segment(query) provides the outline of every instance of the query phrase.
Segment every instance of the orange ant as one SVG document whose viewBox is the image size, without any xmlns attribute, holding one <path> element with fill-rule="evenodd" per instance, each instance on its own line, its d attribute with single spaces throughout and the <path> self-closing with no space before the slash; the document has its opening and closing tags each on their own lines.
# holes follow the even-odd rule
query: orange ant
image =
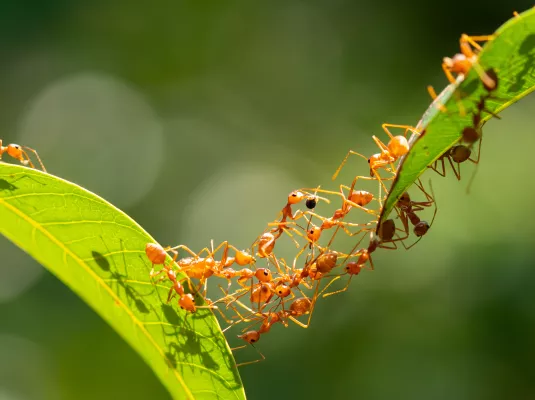
<svg viewBox="0 0 535 400">
<path fill-rule="evenodd" d="M 196 306 L 194 298 L 191 293 L 185 293 L 183 286 L 177 278 L 176 273 L 172 268 L 172 263 L 169 264 L 164 266 L 161 270 L 156 273 L 151 273 L 151 278 L 153 278 L 165 271 L 168 279 L 171 281 L 172 285 L 169 291 L 167 302 L 168 304 L 176 293 L 179 297 L 178 304 L 180 308 L 189 312 L 190 313 L 195 313 L 197 309 L 207 308 L 213 309 L 218 307 L 213 305 L 201 306 Z M 153 251 L 158 245 L 154 246 L 150 246 L 151 250 L 150 249 L 151 254 L 157 254 Z M 157 256 L 161 258 L 161 253 Z M 165 276 L 159 280 L 165 279 Z M 188 279 L 187 277 L 182 280 Z"/>
<path fill-rule="evenodd" d="M 262 358 L 255 360 L 238 364 L 235 366 L 239 367 L 252 364 L 263 361 L 265 360 L 265 356 L 257 349 L 254 344 L 259 341 L 262 334 L 269 332 L 272 326 L 276 323 L 281 321 L 279 314 L 271 312 L 266 314 L 260 314 L 260 317 L 263 322 L 258 330 L 248 330 L 241 335 L 236 336 L 243 340 L 252 346 Z M 236 350 L 246 347 L 246 345 L 231 349 Z"/>
<path fill-rule="evenodd" d="M 273 232 L 282 231 L 285 225 L 284 224 L 288 219 L 295 220 L 299 218 L 303 215 L 303 212 L 299 210 L 294 214 L 292 210 L 292 205 L 297 204 L 306 198 L 306 207 L 313 210 L 316 206 L 319 199 L 329 203 L 329 199 L 320 198 L 316 194 L 312 195 L 298 190 L 291 192 L 288 196 L 287 200 L 287 204 L 282 208 L 281 212 L 282 216 L 279 222 L 279 228 L 273 230 Z"/>
<path fill-rule="evenodd" d="M 145 250 L 148 258 L 153 263 L 150 276 L 154 277 L 163 271 L 169 269 L 164 264 L 169 251 L 173 253 L 173 257 L 170 265 L 175 262 L 189 278 L 195 278 L 201 281 L 201 286 L 206 284 L 206 279 L 215 274 L 215 275 L 229 280 L 229 287 L 231 278 L 238 275 L 242 278 L 248 279 L 250 277 L 247 273 L 248 269 L 244 269 L 242 272 L 232 276 L 229 271 L 224 272 L 224 268 L 230 267 L 234 263 L 243 266 L 252 264 L 256 261 L 250 254 L 245 251 L 241 251 L 224 241 L 214 251 L 213 246 L 211 251 L 206 248 L 202 249 L 199 253 L 195 253 L 186 246 L 182 245 L 165 248 L 165 249 L 158 244 L 152 243 L 148 243 Z M 178 259 L 178 250 L 180 248 L 189 253 L 192 257 Z M 215 261 L 213 257 L 222 247 L 223 253 L 221 261 Z M 165 267 L 157 273 L 154 272 L 154 265 L 162 265 Z M 235 252 L 235 257 L 228 257 L 228 250 L 232 248 Z M 208 253 L 206 257 L 200 257 L 204 252 Z"/>
<path fill-rule="evenodd" d="M 34 153 L 43 171 L 46 172 L 46 170 L 36 150 L 33 149 L 26 146 L 21 146 L 17 144 L 9 144 L 6 146 L 2 146 L 2 141 L 0 138 L 0 160 L 5 152 L 6 153 L 13 158 L 17 159 L 25 166 L 29 165 L 30 167 L 35 169 L 35 167 L 26 151 L 30 151 Z"/>
<path fill-rule="evenodd" d="M 350 150 L 332 177 L 334 181 L 347 161 L 350 155 L 357 155 L 367 160 L 370 168 L 370 175 L 373 179 L 377 179 L 385 191 L 388 191 L 383 182 L 384 178 L 379 175 L 378 169 L 383 168 L 395 175 L 397 169 L 392 165 L 397 160 L 408 153 L 409 149 L 409 144 L 406 136 L 409 131 L 418 135 L 421 133 L 415 128 L 407 125 L 385 124 L 381 126 L 390 138 L 388 145 L 385 145 L 380 139 L 375 136 L 371 137 L 380 149 L 380 153 L 375 154 L 368 158 L 357 152 Z M 389 128 L 398 128 L 405 129 L 404 135 L 395 136 L 390 132 Z M 357 179 L 367 179 L 363 177 L 356 177 L 353 182 L 351 188 L 354 188 Z M 379 197 L 379 203 L 381 200 L 379 195 Z"/>
<path fill-rule="evenodd" d="M 455 83 L 456 79 L 453 75 L 454 73 L 458 76 L 466 76 L 473 66 L 485 86 L 492 89 L 496 86 L 496 82 L 482 69 L 478 62 L 478 56 L 482 48 L 477 42 L 491 41 L 494 37 L 492 35 L 482 36 L 469 36 L 465 34 L 462 34 L 460 40 L 460 50 L 462 51 L 451 58 L 447 57 L 443 59 L 442 67 L 444 72 L 450 83 Z"/>
<path fill-rule="evenodd" d="M 330 293 L 323 294 L 323 298 L 346 291 L 350 284 L 352 278 L 360 273 L 362 269 L 367 268 L 371 270 L 375 269 L 371 255 L 380 245 L 379 240 L 374 235 L 372 231 L 370 234 L 370 241 L 368 247 L 359 250 L 353 255 L 358 256 L 357 261 L 348 262 L 344 267 L 344 273 L 333 278 L 324 288 L 320 294 L 326 291 L 329 286 L 330 286 L 343 275 L 348 275 L 350 276 L 344 288 Z M 364 235 L 354 247 L 350 254 L 359 246 L 364 237 Z M 366 266 L 369 261 L 370 266 L 366 267 Z M 349 255 L 346 260 L 350 257 Z"/>
</svg>

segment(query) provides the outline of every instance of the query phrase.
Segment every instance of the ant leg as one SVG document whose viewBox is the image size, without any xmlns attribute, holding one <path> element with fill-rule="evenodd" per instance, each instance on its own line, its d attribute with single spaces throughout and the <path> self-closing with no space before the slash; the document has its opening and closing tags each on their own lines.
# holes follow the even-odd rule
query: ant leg
<svg viewBox="0 0 535 400">
<path fill-rule="evenodd" d="M 24 165 L 28 165 L 32 168 L 35 169 L 35 165 L 32 163 L 31 159 L 27 153 L 22 148 L 21 151 L 21 156 L 16 158 Z"/>
<path fill-rule="evenodd" d="M 357 152 L 350 150 L 347 154 L 342 162 L 338 168 L 335 172 L 332 177 L 332 180 L 335 180 L 342 169 L 346 163 L 350 155 L 357 155 L 365 159 L 365 160 L 369 160 L 365 156 Z"/>
<path fill-rule="evenodd" d="M 172 286 L 169 291 L 167 302 L 168 304 L 171 301 L 174 296 L 174 286 Z"/>
<path fill-rule="evenodd" d="M 385 193 L 388 194 L 389 192 L 384 183 L 382 178 L 377 170 L 378 169 L 373 169 L 372 171 L 376 178 L 379 182 L 380 186 L 380 188 L 384 189 Z M 379 204 L 382 209 L 382 206 L 381 193 L 378 199 Z"/>
<path fill-rule="evenodd" d="M 373 134 L 372 138 L 377 145 L 383 153 L 384 152 L 389 152 L 388 148 L 379 138 L 374 135 Z"/>
<path fill-rule="evenodd" d="M 455 163 L 457 164 L 457 168 L 456 169 L 455 165 L 452 160 L 451 157 L 448 157 L 448 160 L 457 179 L 459 181 L 461 180 L 461 176 L 460 163 Z"/>
<path fill-rule="evenodd" d="M 444 158 L 442 158 L 437 160 L 436 160 L 432 167 L 430 164 L 429 168 L 431 169 L 440 175 L 440 176 L 445 177 L 446 175 Z M 442 172 L 440 172 L 438 168 L 438 163 L 441 162 L 441 168 Z"/>
<path fill-rule="evenodd" d="M 33 149 L 26 146 L 24 146 L 24 150 L 25 149 L 34 153 L 41 167 L 44 172 L 47 172 L 45 167 L 40 158 L 36 150 Z M 26 155 L 28 158 L 29 159 L 28 155 L 26 153 Z"/>
<path fill-rule="evenodd" d="M 429 85 L 428 87 L 427 85 L 427 90 L 432 99 L 433 102 L 437 101 L 437 105 L 441 112 L 445 113 L 447 112 L 447 108 L 446 107 L 443 103 L 438 100 L 438 95 L 437 95 L 435 90 L 434 90 L 433 86 Z"/>
<path fill-rule="evenodd" d="M 476 166 L 469 181 L 467 188 L 467 192 L 465 193 L 469 194 L 471 186 L 475 178 L 476 174 L 478 170 L 478 166 L 480 158 L 481 147 L 482 137 L 483 139 L 482 135 L 479 142 L 478 151 L 477 160 L 470 159 L 472 158 L 467 159 L 477 165 Z"/>
<path fill-rule="evenodd" d="M 378 247 L 391 250 L 397 250 L 398 248 L 395 242 L 391 240 L 390 241 L 382 242 L 378 245 Z M 384 243 L 392 243 L 392 247 L 384 245 L 386 244 Z"/>
<path fill-rule="evenodd" d="M 262 358 L 252 361 L 250 361 L 242 363 L 236 364 L 236 367 L 240 367 L 260 362 L 265 360 L 266 359 L 264 355 L 252 344 L 250 344 L 257 352 L 261 357 Z M 246 347 L 246 345 L 235 348 L 230 350 L 235 350 L 240 349 Z"/>
<path fill-rule="evenodd" d="M 451 84 L 455 83 L 456 81 L 455 77 L 454 77 L 449 69 L 447 64 L 444 61 L 442 64 L 442 68 L 448 80 Z"/>
<path fill-rule="evenodd" d="M 494 39 L 494 35 L 474 36 L 470 36 L 466 34 L 462 34 L 460 40 L 461 45 L 464 43 L 468 43 L 478 50 L 478 51 L 482 50 L 482 47 L 476 42 L 485 42 L 490 41 Z"/>
<path fill-rule="evenodd" d="M 422 183 L 420 178 L 419 177 L 415 183 L 418 188 L 423 192 L 426 197 L 428 201 L 426 202 L 412 202 L 413 205 L 417 205 L 425 207 L 427 207 L 433 204 L 434 203 L 434 199 L 425 189 Z"/>
<path fill-rule="evenodd" d="M 406 138 L 409 131 L 418 136 L 420 136 L 420 132 L 415 128 L 411 126 L 407 125 L 391 124 L 387 123 L 383 123 L 382 126 L 383 130 L 391 137 L 389 138 L 394 138 L 394 137 L 388 128 L 396 128 L 405 129 L 404 135 L 402 135 Z"/>
<path fill-rule="evenodd" d="M 327 293 L 323 295 L 323 298 L 344 292 L 348 290 L 353 275 L 351 275 L 346 284 L 345 287 L 339 290 L 332 292 Z"/>
</svg>

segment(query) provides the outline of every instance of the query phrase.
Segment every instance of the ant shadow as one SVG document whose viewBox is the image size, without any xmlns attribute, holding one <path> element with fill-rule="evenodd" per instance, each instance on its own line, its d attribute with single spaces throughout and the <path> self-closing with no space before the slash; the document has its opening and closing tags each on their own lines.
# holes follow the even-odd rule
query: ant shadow
<svg viewBox="0 0 535 400">
<path fill-rule="evenodd" d="M 198 365 L 211 371 L 210 376 L 212 381 L 217 380 L 229 389 L 236 389 L 241 387 L 238 372 L 233 360 L 230 356 L 220 352 L 219 349 L 225 349 L 227 345 L 221 333 L 209 323 L 203 323 L 201 328 L 197 326 L 197 322 L 211 316 L 211 311 L 205 309 L 199 310 L 194 314 L 188 313 L 181 316 L 172 305 L 161 303 L 161 314 L 154 309 L 153 315 L 158 315 L 166 350 L 165 355 L 169 368 L 178 370 L 183 374 L 185 368 L 189 368 L 191 372 L 199 371 Z M 215 353 L 223 355 L 223 359 L 216 359 L 211 355 Z M 232 378 L 228 376 L 228 372 L 232 373 Z M 226 364 L 225 370 L 221 367 Z M 181 314 L 186 312 L 179 310 Z M 230 382 L 237 382 L 235 385 Z M 198 333 L 202 330 L 203 334 Z M 218 371 L 222 371 L 219 375 Z"/>
<path fill-rule="evenodd" d="M 534 71 L 535 61 L 535 34 L 530 34 L 532 35 L 528 35 L 520 45 L 518 49 L 519 54 L 525 57 L 525 62 L 521 71 L 517 72 L 515 78 L 514 82 L 510 85 L 507 91 L 508 93 L 515 94 L 521 91 L 527 83 L 526 77 L 531 77 Z"/>
<path fill-rule="evenodd" d="M 8 191 L 12 192 L 18 189 L 18 187 L 4 179 L 0 179 L 0 191 Z"/>
<path fill-rule="evenodd" d="M 7 191 L 14 192 L 14 191 L 19 189 L 19 187 L 15 185 L 15 183 L 23 179 L 29 179 L 41 185 L 42 186 L 46 186 L 46 184 L 38 180 L 32 176 L 24 175 L 12 180 L 11 182 L 5 179 L 1 178 L 0 179 L 0 191 Z M 15 175 L 10 175 L 10 177 L 15 177 Z"/>
<path fill-rule="evenodd" d="M 157 317 L 166 349 L 165 356 L 169 368 L 179 370 L 183 373 L 185 367 L 189 367 L 192 372 L 198 371 L 197 364 L 211 371 L 211 380 L 216 379 L 230 389 L 241 388 L 239 375 L 232 355 L 225 351 L 227 344 L 225 339 L 215 322 L 216 318 L 210 309 L 199 309 L 194 313 L 179 309 L 175 301 L 168 303 L 167 298 L 169 289 L 162 285 L 154 285 L 154 289 L 161 303 L 159 311 L 151 305 L 151 313 Z M 201 297 L 195 289 L 191 290 L 190 285 L 184 285 L 185 292 L 194 294 L 198 304 Z M 140 256 L 147 268 L 147 274 L 150 269 L 145 260 Z M 212 354 L 221 355 L 221 358 L 214 358 Z"/>
<path fill-rule="evenodd" d="M 128 274 L 127 270 L 128 266 L 124 254 L 123 256 L 126 274 L 121 274 L 118 270 L 114 260 L 114 267 L 112 270 L 111 265 L 106 256 L 97 251 L 93 250 L 91 253 L 94 261 L 104 272 L 110 273 L 111 283 L 114 283 L 123 290 L 128 300 L 129 304 L 133 303 L 139 312 L 143 314 L 149 314 L 149 309 L 143 301 L 141 297 L 145 296 L 139 292 L 126 282 L 128 278 Z M 119 290 L 117 290 L 117 294 L 119 294 Z"/>
</svg>

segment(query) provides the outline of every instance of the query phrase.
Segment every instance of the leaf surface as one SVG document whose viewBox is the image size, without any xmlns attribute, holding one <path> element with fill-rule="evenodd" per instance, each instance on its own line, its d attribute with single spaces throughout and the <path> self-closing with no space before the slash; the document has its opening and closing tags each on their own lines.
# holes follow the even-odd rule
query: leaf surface
<svg viewBox="0 0 535 400">
<path fill-rule="evenodd" d="M 0 232 L 28 253 L 58 277 L 97 312 L 139 353 L 160 379 L 175 399 L 244 399 L 245 395 L 233 356 L 214 316 L 210 310 L 204 309 L 188 315 L 176 305 L 176 299 L 166 304 L 170 284 L 164 281 L 153 285 L 149 278 L 150 264 L 145 254 L 145 244 L 155 241 L 136 222 L 106 201 L 74 184 L 48 174 L 20 166 L 0 163 Z M 90 347 L 99 343 L 88 343 Z"/>
</svg>

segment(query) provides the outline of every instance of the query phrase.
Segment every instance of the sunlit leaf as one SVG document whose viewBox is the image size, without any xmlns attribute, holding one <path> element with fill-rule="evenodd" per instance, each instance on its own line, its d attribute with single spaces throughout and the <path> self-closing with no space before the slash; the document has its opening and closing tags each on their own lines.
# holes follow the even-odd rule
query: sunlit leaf
<svg viewBox="0 0 535 400">
<path fill-rule="evenodd" d="M 97 196 L 71 183 L 50 175 L 24 167 L 0 163 L 0 232 L 32 256 L 64 282 L 106 320 L 144 359 L 158 376 L 174 398 L 202 399 L 207 398 L 241 399 L 245 397 L 232 354 L 212 312 L 206 309 L 199 310 L 194 314 L 186 315 L 174 302 L 166 304 L 169 285 L 165 282 L 154 285 L 149 279 L 150 264 L 143 253 L 146 243 L 155 241 L 141 227 L 125 214 Z M 99 343 L 87 343 L 89 347 Z"/>
</svg>

